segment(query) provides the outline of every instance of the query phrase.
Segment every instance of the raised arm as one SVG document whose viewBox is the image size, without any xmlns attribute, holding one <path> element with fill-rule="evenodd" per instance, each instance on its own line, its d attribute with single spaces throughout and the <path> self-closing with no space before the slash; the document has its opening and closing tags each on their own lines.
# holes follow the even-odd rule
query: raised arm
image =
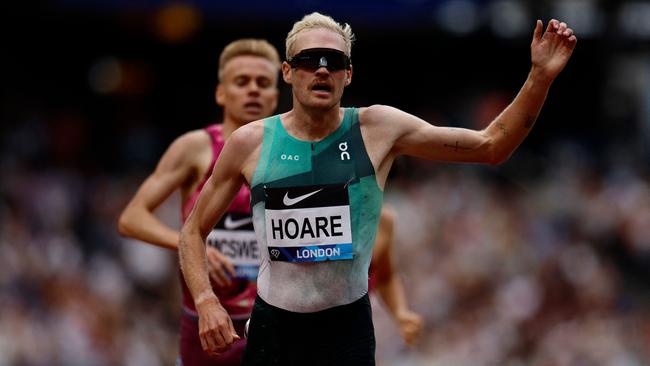
<svg viewBox="0 0 650 366">
<path fill-rule="evenodd" d="M 247 125 L 234 132 L 226 142 L 217 161 L 212 174 L 201 191 L 197 202 L 192 212 L 182 228 L 179 243 L 179 252 L 181 268 L 187 285 L 191 292 L 199 315 L 199 334 L 203 348 L 207 352 L 213 354 L 224 351 L 238 338 L 231 320 L 211 288 L 208 276 L 205 246 L 205 240 L 210 231 L 222 216 L 239 190 L 244 180 L 244 172 L 251 163 L 250 158 L 255 148 L 254 138 L 245 138 L 246 133 L 239 132 L 243 129 L 251 130 Z"/>
<path fill-rule="evenodd" d="M 553 19 L 549 22 L 546 31 L 542 33 L 543 25 L 541 20 L 537 20 L 531 46 L 531 55 L 532 67 L 527 79 L 521 90 L 513 101 L 484 131 L 491 143 L 490 161 L 498 163 L 505 162 L 528 134 L 535 123 L 545 100 L 551 84 L 563 69 L 571 56 L 577 41 L 572 29 L 568 28 L 566 24 Z"/>
<path fill-rule="evenodd" d="M 378 151 L 379 162 L 384 162 L 383 156 L 391 156 L 403 154 L 434 160 L 458 162 L 472 162 L 497 164 L 505 161 L 529 133 L 539 114 L 551 84 L 567 63 L 578 40 L 567 25 L 556 20 L 551 20 L 544 32 L 542 22 L 537 20 L 531 45 L 532 67 L 524 84 L 515 99 L 484 130 L 478 131 L 460 128 L 438 127 L 397 109 L 385 106 L 372 106 L 361 112 L 362 121 L 374 126 L 370 134 L 387 137 L 390 151 Z"/>
<path fill-rule="evenodd" d="M 209 136 L 199 131 L 192 131 L 176 139 L 162 156 L 155 170 L 143 183 L 121 214 L 118 223 L 118 230 L 121 235 L 170 249 L 176 250 L 178 245 L 179 232 L 160 221 L 154 212 L 173 192 L 187 184 L 196 174 L 196 165 L 193 160 L 193 156 L 198 152 L 196 146 L 210 146 Z"/>
</svg>

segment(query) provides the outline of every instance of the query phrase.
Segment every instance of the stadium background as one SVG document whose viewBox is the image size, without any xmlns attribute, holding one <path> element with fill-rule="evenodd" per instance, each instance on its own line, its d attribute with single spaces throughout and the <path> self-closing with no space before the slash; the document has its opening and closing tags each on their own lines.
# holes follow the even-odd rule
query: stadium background
<svg viewBox="0 0 650 366">
<path fill-rule="evenodd" d="M 120 238 L 114 229 L 117 215 L 172 139 L 185 131 L 201 127 L 221 117 L 213 99 L 218 53 L 227 42 L 240 37 L 265 37 L 284 52 L 284 38 L 294 21 L 310 11 L 321 11 L 351 24 L 358 40 L 353 49 L 354 78 L 342 101 L 346 107 L 378 103 L 396 106 L 440 125 L 481 128 L 509 102 L 523 82 L 529 67 L 529 46 L 534 19 L 562 18 L 576 31 L 580 42 L 569 65 L 555 82 L 535 129 L 513 157 L 502 166 L 450 165 L 400 158 L 391 175 L 384 199 L 398 211 L 396 256 L 412 307 L 426 318 L 423 337 L 413 349 L 403 345 L 384 310 L 375 302 L 378 363 L 382 365 L 650 365 L 650 179 L 650 3 L 643 1 L 517 1 L 511 0 L 273 1 L 226 2 L 102 1 L 62 0 L 2 5 L 2 78 L 0 144 L 0 365 L 172 365 L 177 351 L 178 287 L 175 257 L 167 251 Z M 164 221 L 178 227 L 177 198 L 159 212 Z M 282 84 L 279 113 L 290 108 L 290 90 Z"/>
</svg>

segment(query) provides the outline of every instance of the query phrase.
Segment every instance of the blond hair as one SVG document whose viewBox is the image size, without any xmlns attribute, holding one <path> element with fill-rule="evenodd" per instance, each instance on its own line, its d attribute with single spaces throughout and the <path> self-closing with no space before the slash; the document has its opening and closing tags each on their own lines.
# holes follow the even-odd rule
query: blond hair
<svg viewBox="0 0 650 366">
<path fill-rule="evenodd" d="M 223 50 L 219 58 L 219 66 L 218 75 L 220 83 L 223 77 L 223 72 L 226 64 L 235 57 L 247 55 L 262 57 L 266 59 L 279 69 L 280 61 L 279 54 L 276 48 L 266 40 L 262 39 L 245 38 L 234 41 L 228 44 Z"/>
<path fill-rule="evenodd" d="M 286 51 L 285 55 L 288 60 L 291 55 L 291 52 L 298 33 L 309 30 L 321 28 L 331 30 L 340 34 L 346 44 L 345 54 L 349 57 L 351 56 L 351 50 L 354 39 L 354 35 L 350 25 L 346 23 L 343 25 L 335 21 L 332 17 L 315 12 L 313 13 L 306 15 L 299 21 L 294 24 L 286 39 Z"/>
</svg>

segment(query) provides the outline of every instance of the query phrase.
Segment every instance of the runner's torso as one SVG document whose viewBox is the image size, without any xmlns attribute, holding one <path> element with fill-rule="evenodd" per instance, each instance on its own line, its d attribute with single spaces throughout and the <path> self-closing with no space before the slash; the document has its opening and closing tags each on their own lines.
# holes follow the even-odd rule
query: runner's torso
<svg viewBox="0 0 650 366">
<path fill-rule="evenodd" d="M 301 141 L 289 135 L 282 125 L 280 116 L 269 117 L 264 122 L 264 136 L 259 160 L 252 178 L 252 207 L 256 233 L 260 244 L 261 265 L 258 280 L 258 295 L 271 305 L 294 312 L 312 312 L 354 302 L 368 292 L 368 270 L 381 208 L 382 192 L 377 184 L 374 169 L 367 154 L 361 134 L 357 108 L 347 108 L 340 126 L 330 135 L 318 142 Z"/>
</svg>

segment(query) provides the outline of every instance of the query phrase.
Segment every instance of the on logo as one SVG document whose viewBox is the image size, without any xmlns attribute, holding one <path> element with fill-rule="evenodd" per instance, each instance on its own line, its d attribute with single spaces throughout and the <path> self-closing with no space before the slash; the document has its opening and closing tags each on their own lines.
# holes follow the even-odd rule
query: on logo
<svg viewBox="0 0 650 366">
<path fill-rule="evenodd" d="M 351 158 L 349 152 L 347 152 L 348 148 L 347 142 L 343 142 L 339 144 L 338 147 L 341 152 L 340 156 L 341 160 L 350 160 Z"/>
<path fill-rule="evenodd" d="M 282 160 L 287 160 L 298 161 L 299 159 L 299 155 L 294 155 L 288 154 L 290 155 L 284 154 L 282 154 L 281 157 Z"/>
</svg>

